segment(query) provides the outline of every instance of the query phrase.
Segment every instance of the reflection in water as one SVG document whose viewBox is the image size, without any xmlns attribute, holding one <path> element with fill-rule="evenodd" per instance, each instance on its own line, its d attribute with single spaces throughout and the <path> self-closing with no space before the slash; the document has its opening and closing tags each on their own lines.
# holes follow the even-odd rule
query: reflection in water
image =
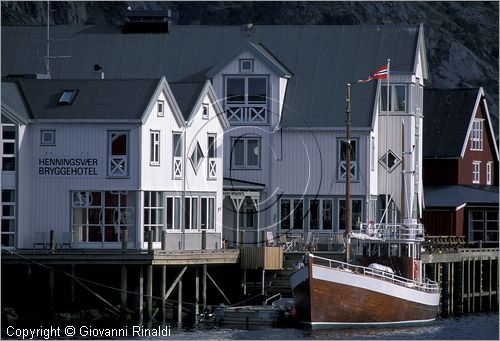
<svg viewBox="0 0 500 341">
<path fill-rule="evenodd" d="M 325 329 L 271 328 L 262 328 L 244 329 L 228 327 L 219 327 L 211 325 L 204 325 L 187 329 L 178 329 L 172 328 L 172 339 L 204 340 L 237 339 L 332 339 L 436 339 L 458 340 L 477 339 L 486 340 L 490 339 L 499 340 L 499 313 L 484 313 L 482 314 L 470 314 L 455 318 L 441 319 L 425 325 L 393 328 L 343 328 Z"/>
</svg>

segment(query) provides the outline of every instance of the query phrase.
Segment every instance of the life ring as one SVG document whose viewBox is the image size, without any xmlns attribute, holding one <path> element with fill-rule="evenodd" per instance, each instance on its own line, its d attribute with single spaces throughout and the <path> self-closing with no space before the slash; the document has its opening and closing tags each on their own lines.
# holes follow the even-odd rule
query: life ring
<svg viewBox="0 0 500 341">
<path fill-rule="evenodd" d="M 368 223 L 367 234 L 372 237 L 375 235 L 375 225 L 374 221 L 369 221 Z"/>
<path fill-rule="evenodd" d="M 417 260 L 414 260 L 413 263 L 413 269 L 414 279 L 417 280 L 418 280 L 419 276 L 419 264 Z"/>
</svg>

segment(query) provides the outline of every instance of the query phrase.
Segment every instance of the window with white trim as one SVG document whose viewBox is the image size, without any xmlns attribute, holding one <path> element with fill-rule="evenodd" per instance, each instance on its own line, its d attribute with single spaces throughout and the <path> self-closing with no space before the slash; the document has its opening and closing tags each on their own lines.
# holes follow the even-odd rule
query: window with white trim
<svg viewBox="0 0 500 341">
<path fill-rule="evenodd" d="M 492 176 L 493 162 L 489 161 L 488 161 L 486 165 L 486 183 L 487 185 L 491 185 L 492 183 Z"/>
<path fill-rule="evenodd" d="M 127 229 L 129 241 L 134 239 L 135 213 L 135 192 L 127 191 L 80 191 L 76 192 L 72 192 L 72 220 L 73 242 L 121 242 L 121 231 Z"/>
<path fill-rule="evenodd" d="M 472 183 L 477 184 L 481 183 L 480 182 L 480 171 L 481 161 L 473 161 L 472 166 Z"/>
<path fill-rule="evenodd" d="M 164 229 L 164 192 L 148 191 L 144 191 L 144 241 L 147 242 L 148 240 L 148 231 L 153 231 L 153 242 L 161 242 L 161 236 Z"/>
<path fill-rule="evenodd" d="M 2 189 L 1 193 L 2 197 L 1 218 L 1 247 L 14 247 L 15 241 L 16 222 L 15 213 L 15 189 Z"/>
<path fill-rule="evenodd" d="M 362 221 L 362 199 L 351 199 L 351 205 L 350 209 L 351 213 L 351 227 L 354 228 L 355 224 Z M 338 216 L 338 224 L 339 230 L 345 230 L 346 226 L 346 199 L 339 199 L 338 202 L 339 207 Z"/>
<path fill-rule="evenodd" d="M 408 97 L 407 86 L 404 84 L 389 84 L 389 107 L 391 112 L 407 112 L 407 95 Z M 382 84 L 380 90 L 380 111 L 387 111 L 387 85 Z"/>
<path fill-rule="evenodd" d="M 349 145 L 346 139 L 338 139 L 338 161 L 337 179 L 341 181 L 345 181 L 347 176 L 347 155 L 349 149 Z M 350 180 L 358 180 L 357 147 L 357 139 L 351 139 L 350 148 Z"/>
<path fill-rule="evenodd" d="M 473 121 L 470 136 L 471 134 L 471 150 L 476 151 L 482 151 L 483 149 L 483 119 L 479 119 L 475 118 Z"/>
<path fill-rule="evenodd" d="M 129 151 L 128 142 L 128 131 L 108 131 L 108 176 L 115 177 L 124 177 L 128 176 L 128 149 Z"/>
<path fill-rule="evenodd" d="M 304 229 L 304 204 L 303 199 L 290 199 L 280 199 L 280 229 L 284 230 L 293 229 Z"/>
<path fill-rule="evenodd" d="M 49 146 L 54 146 L 55 144 L 55 130 L 41 130 L 40 133 L 40 145 Z"/>
<path fill-rule="evenodd" d="M 210 230 L 215 229 L 215 196 L 185 196 L 184 201 L 184 205 L 181 206 L 182 198 L 179 196 L 168 195 L 168 193 L 165 198 L 166 220 L 165 226 L 167 231 L 172 230 L 181 230 L 181 215 L 182 217 L 182 224 L 185 230 L 196 231 L 209 229 Z"/>
<path fill-rule="evenodd" d="M 207 139 L 207 155 L 208 161 L 207 165 L 208 167 L 207 174 L 209 179 L 216 179 L 217 173 L 217 156 L 216 151 L 217 153 L 216 143 L 217 139 L 216 138 L 216 134 L 213 134 L 209 133 Z"/>
<path fill-rule="evenodd" d="M 150 133 L 151 138 L 150 153 L 150 164 L 153 165 L 160 165 L 160 131 L 153 131 L 153 129 Z"/>
<path fill-rule="evenodd" d="M 204 103 L 202 107 L 202 118 L 204 119 L 208 119 L 209 117 L 209 105 Z"/>
<path fill-rule="evenodd" d="M 2 114 L 1 121 L 1 138 L 2 144 L 1 157 L 2 164 L 1 171 L 16 171 L 16 126 L 9 120 L 7 120 Z"/>
<path fill-rule="evenodd" d="M 182 175 L 183 167 L 182 155 L 183 145 L 183 141 L 181 133 L 174 132 L 172 135 L 172 172 L 172 176 L 174 179 L 178 179 L 182 178 L 183 174 Z"/>
<path fill-rule="evenodd" d="M 333 199 L 309 199 L 309 229 L 315 229 L 332 230 L 332 221 Z"/>
<path fill-rule="evenodd" d="M 227 76 L 225 79 L 225 101 L 226 115 L 229 122 L 235 124 L 267 124 L 268 119 L 267 110 L 268 86 L 268 78 L 265 76 Z"/>
<path fill-rule="evenodd" d="M 164 101 L 162 100 L 158 100 L 157 103 L 157 116 L 160 117 L 164 117 Z"/>
<path fill-rule="evenodd" d="M 232 139 L 231 157 L 231 164 L 232 168 L 237 169 L 256 169 L 260 168 L 260 138 L 248 137 L 239 137 Z"/>
<path fill-rule="evenodd" d="M 252 59 L 240 59 L 239 62 L 239 71 L 243 73 L 253 72 L 254 68 L 254 60 Z"/>
</svg>

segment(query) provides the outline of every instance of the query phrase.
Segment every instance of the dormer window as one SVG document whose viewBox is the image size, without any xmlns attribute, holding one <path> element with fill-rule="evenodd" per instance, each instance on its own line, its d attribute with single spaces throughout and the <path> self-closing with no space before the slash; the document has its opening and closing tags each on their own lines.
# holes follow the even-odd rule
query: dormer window
<svg viewBox="0 0 500 341">
<path fill-rule="evenodd" d="M 233 124 L 266 124 L 268 120 L 267 115 L 268 78 L 264 76 L 227 76 L 225 89 L 226 95 L 226 112 L 229 122 Z"/>
<path fill-rule="evenodd" d="M 246 73 L 253 72 L 254 66 L 254 61 L 251 59 L 240 59 L 239 62 L 239 69 L 241 73 Z"/>
<path fill-rule="evenodd" d="M 74 100 L 76 96 L 77 92 L 77 90 L 64 90 L 60 98 L 59 99 L 58 104 L 63 105 L 70 105 Z"/>
<path fill-rule="evenodd" d="M 209 108 L 208 104 L 203 103 L 205 104 L 203 104 L 202 114 L 202 118 L 204 119 L 208 119 L 209 117 Z"/>
</svg>

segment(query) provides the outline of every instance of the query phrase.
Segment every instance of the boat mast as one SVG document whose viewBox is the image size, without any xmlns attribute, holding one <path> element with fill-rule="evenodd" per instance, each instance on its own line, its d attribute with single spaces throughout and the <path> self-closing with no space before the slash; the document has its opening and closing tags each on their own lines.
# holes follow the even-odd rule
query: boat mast
<svg viewBox="0 0 500 341">
<path fill-rule="evenodd" d="M 350 176 L 351 142 L 351 110 L 350 106 L 351 96 L 351 84 L 347 82 L 347 95 L 346 100 L 347 104 L 346 115 L 346 131 L 347 137 L 346 160 L 346 221 L 345 226 L 346 248 L 346 262 L 350 263 L 351 259 L 351 247 L 350 243 L 351 223 L 351 213 L 350 190 Z"/>
</svg>

